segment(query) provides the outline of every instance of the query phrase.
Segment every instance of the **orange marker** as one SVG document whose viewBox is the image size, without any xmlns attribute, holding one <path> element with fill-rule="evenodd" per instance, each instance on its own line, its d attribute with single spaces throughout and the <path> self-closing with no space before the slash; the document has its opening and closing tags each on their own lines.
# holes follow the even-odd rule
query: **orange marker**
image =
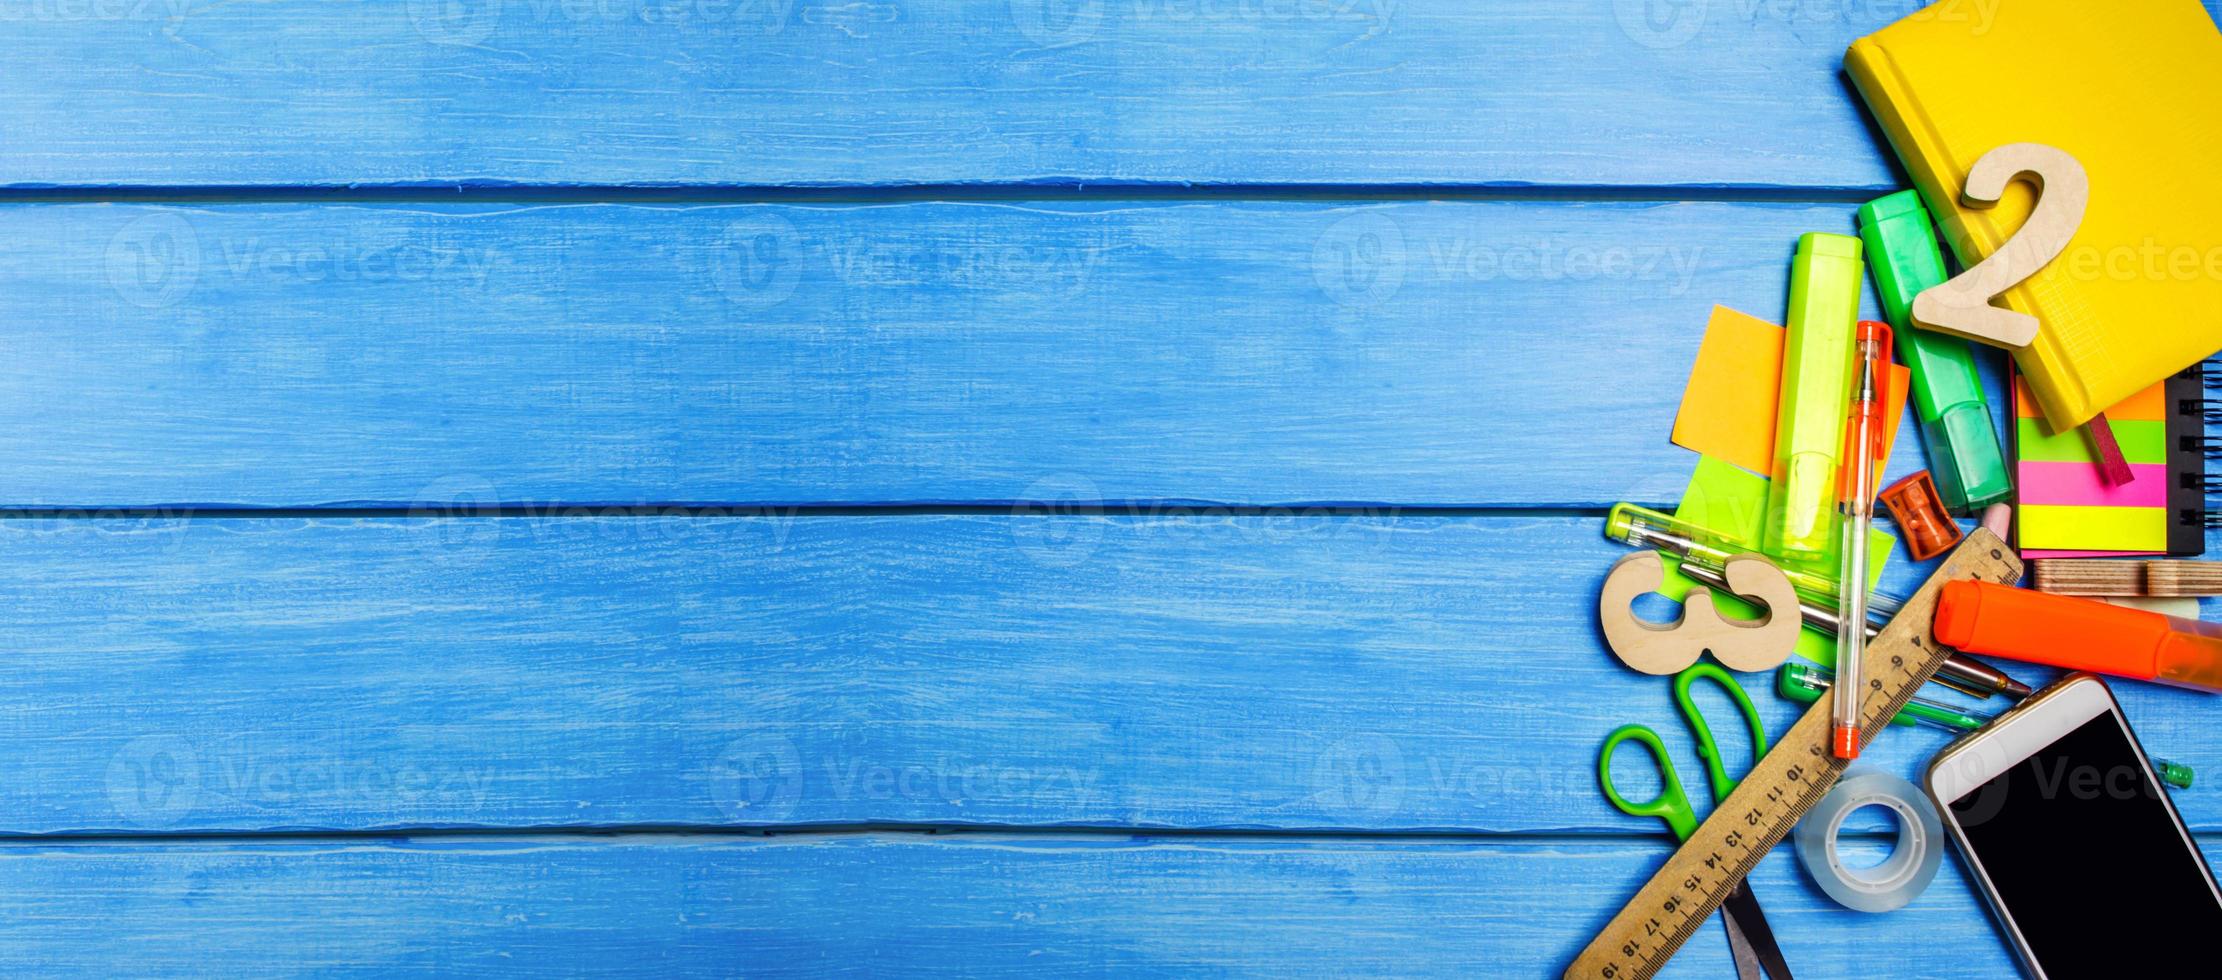
<svg viewBox="0 0 2222 980">
<path fill-rule="evenodd" d="M 2222 626 L 2079 598 L 1974 581 L 1953 581 L 1942 587 L 1933 624 L 1935 640 L 1960 651 L 2222 692 Z"/>
</svg>

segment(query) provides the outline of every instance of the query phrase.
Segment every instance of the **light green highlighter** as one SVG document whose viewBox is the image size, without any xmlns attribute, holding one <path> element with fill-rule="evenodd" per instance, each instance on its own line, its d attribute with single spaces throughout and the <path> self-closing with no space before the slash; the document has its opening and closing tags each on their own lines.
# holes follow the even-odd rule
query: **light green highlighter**
<svg viewBox="0 0 2222 980">
<path fill-rule="evenodd" d="M 1820 560 L 1832 551 L 1836 538 L 1838 468 L 1848 413 L 1856 324 L 1863 278 L 1862 243 L 1857 237 L 1825 233 L 1803 234 L 1793 260 L 1772 474 L 1764 532 L 1764 552 L 1791 560 Z"/>
</svg>

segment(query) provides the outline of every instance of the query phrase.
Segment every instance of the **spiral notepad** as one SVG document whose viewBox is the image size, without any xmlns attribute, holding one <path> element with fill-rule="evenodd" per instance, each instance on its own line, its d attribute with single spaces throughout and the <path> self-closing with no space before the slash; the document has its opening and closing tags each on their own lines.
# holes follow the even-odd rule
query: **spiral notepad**
<svg viewBox="0 0 2222 980">
<path fill-rule="evenodd" d="M 2027 558 L 2086 557 L 2105 555 L 2199 555 L 2204 549 L 2206 475 L 2203 431 L 2205 414 L 2203 365 L 2195 365 L 2107 409 L 2105 414 L 2135 479 L 2113 487 L 2102 481 L 2096 453 L 2082 430 L 2052 434 L 2022 377 L 2015 378 L 2015 442 L 2017 480 L 2016 545 Z"/>
</svg>

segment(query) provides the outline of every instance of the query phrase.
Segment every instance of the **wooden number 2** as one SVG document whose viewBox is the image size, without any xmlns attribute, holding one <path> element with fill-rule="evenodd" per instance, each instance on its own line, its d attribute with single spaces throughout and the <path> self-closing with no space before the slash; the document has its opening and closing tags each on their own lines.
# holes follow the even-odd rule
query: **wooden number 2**
<svg viewBox="0 0 2222 980">
<path fill-rule="evenodd" d="M 1910 312 L 1918 326 L 2010 349 L 2022 349 L 2033 341 L 2040 327 L 2036 317 L 1991 305 L 1990 300 L 2035 274 L 2064 250 L 2082 222 L 2089 197 L 2089 180 L 2080 162 L 2062 150 L 2038 143 L 2015 143 L 1997 147 L 1980 158 L 1969 172 L 1961 198 L 1971 208 L 1994 207 L 2008 185 L 2023 174 L 2034 177 L 2040 195 L 2027 221 L 2001 248 L 1957 277 L 1917 294 Z"/>
</svg>

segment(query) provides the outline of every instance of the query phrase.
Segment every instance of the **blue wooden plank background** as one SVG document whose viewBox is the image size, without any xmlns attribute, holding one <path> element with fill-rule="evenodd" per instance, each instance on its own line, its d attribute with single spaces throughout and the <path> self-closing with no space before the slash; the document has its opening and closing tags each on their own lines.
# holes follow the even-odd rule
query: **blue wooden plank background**
<svg viewBox="0 0 2222 980">
<path fill-rule="evenodd" d="M 1665 441 L 1707 311 L 1716 303 L 1779 319 L 1796 234 L 1850 230 L 1853 207 L 1903 181 L 1838 68 L 1844 46 L 1917 5 L 1396 0 L 890 0 L 468 0 L 380 3 L 49 0 L 0 10 L 0 337 L 0 634 L 15 666 L 0 674 L 0 971 L 21 975 L 1149 973 L 1554 974 L 1669 850 L 1660 827 L 1610 810 L 1593 783 L 1594 746 L 1622 721 L 1652 723 L 1694 774 L 1664 682 L 1620 669 L 1595 636 L 1594 589 L 1620 550 L 1598 534 L 1605 505 L 1676 500 L 1695 458 Z M 1997 976 L 2010 962 L 1955 861 L 1911 908 L 1877 917 L 1835 908 L 1782 852 L 1754 880 L 1799 974 L 1843 977 L 1927 949 L 1926 974 Z M 2118 693 L 2150 749 L 2222 773 L 2212 698 L 2128 683 Z M 1893 728 L 1866 763 L 1911 776 L 1945 739 Z M 2222 799 L 2203 786 L 2175 797 L 2211 856 L 2222 843 Z M 1709 926 L 1667 975 L 1721 975 L 1727 948 Z M 2014 0 L 1956 0 L 1930 12 L 1983 32 Z M 1885 587 L 1907 592 L 1925 570 L 1896 561 Z M 1890 471 L 1924 465 L 1909 426 Z M 1772 731 L 1794 711 L 1760 693 Z"/>
</svg>

